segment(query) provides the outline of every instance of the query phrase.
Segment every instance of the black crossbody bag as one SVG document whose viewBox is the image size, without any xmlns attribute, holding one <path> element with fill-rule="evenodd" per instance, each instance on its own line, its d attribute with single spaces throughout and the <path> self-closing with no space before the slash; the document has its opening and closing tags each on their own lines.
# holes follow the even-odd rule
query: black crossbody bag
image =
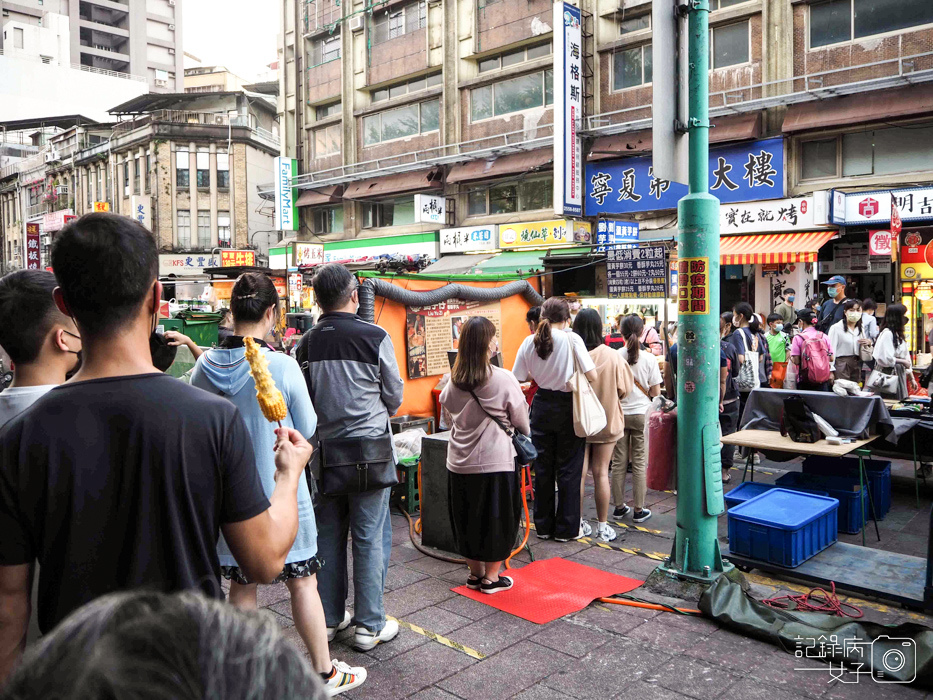
<svg viewBox="0 0 933 700">
<path fill-rule="evenodd" d="M 315 449 L 306 470 L 309 480 L 317 479 L 322 493 L 326 495 L 345 495 L 368 492 L 397 485 L 398 479 L 393 449 L 393 439 L 387 423 L 387 433 L 374 437 L 356 437 L 321 439 L 317 431 L 311 441 Z M 313 396 L 309 362 L 301 362 L 301 369 L 304 375 L 309 394 Z"/>
<path fill-rule="evenodd" d="M 538 453 L 531 439 L 517 431 L 508 427 L 502 422 L 487 411 L 473 391 L 470 394 L 487 416 L 495 422 L 511 439 L 513 446 L 516 451 L 516 459 L 520 465 L 530 464 L 538 457 Z"/>
</svg>

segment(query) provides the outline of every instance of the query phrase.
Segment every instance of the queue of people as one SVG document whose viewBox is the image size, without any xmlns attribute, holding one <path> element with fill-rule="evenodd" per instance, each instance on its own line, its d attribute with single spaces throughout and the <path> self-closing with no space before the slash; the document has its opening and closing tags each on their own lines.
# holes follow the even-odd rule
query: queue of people
<svg viewBox="0 0 933 700">
<path fill-rule="evenodd" d="M 390 484 L 379 476 L 396 473 L 390 419 L 402 405 L 403 383 L 388 332 L 359 318 L 359 281 L 341 264 L 322 265 L 312 283 L 322 316 L 297 345 L 295 360 L 265 343 L 281 309 L 273 282 L 263 275 L 244 273 L 232 289 L 229 326 L 220 345 L 204 352 L 181 333 L 156 334 L 162 297 L 156 244 L 148 231 L 130 218 L 100 213 L 83 216 L 59 232 L 50 256 L 55 272 L 21 271 L 0 279 L 0 343 L 16 365 L 14 383 L 0 397 L 0 684 L 10 677 L 22 657 L 28 635 L 33 577 L 38 570 L 35 625 L 47 637 L 42 650 L 69 651 L 69 634 L 119 649 L 132 632 L 117 624 L 86 625 L 113 610 L 132 610 L 145 631 L 150 610 L 193 616 L 216 630 L 232 627 L 229 639 L 265 639 L 270 649 L 279 643 L 247 613 L 257 607 L 257 585 L 284 581 L 298 633 L 308 650 L 311 664 L 283 670 L 285 679 L 316 675 L 313 688 L 330 697 L 362 685 L 367 671 L 330 657 L 329 643 L 352 626 L 352 648 L 364 653 L 397 637 L 399 624 L 385 615 L 384 592 L 391 551 Z M 502 570 L 517 540 L 522 492 L 519 451 L 528 439 L 536 452 L 534 521 L 537 538 L 565 542 L 594 534 L 582 513 L 585 475 L 593 474 L 597 537 L 606 543 L 619 537 L 608 517 L 647 521 L 645 416 L 662 388 L 659 360 L 669 344 L 669 371 L 676 373 L 676 328 L 665 328 L 664 340 L 637 315 L 622 316 L 609 343 L 599 313 L 553 296 L 525 316 L 529 328 L 511 372 L 491 364 L 498 351 L 495 325 L 481 316 L 457 326 L 458 353 L 440 401 L 453 419 L 447 457 L 449 514 L 457 549 L 467 562 L 466 586 L 492 596 L 516 585 Z M 800 389 L 828 390 L 832 382 L 858 384 L 869 366 L 868 385 L 902 399 L 912 381 L 903 305 L 889 304 L 879 333 L 870 303 L 846 298 L 844 278 L 829 279 L 830 298 L 818 311 L 793 312 L 794 292 L 787 289 L 774 313 L 763 319 L 744 301 L 720 318 L 720 425 L 724 436 L 735 431 L 751 390 L 782 385 L 791 365 Z M 285 402 L 286 416 L 275 429 L 260 409 L 246 353 L 254 342 Z M 605 426 L 584 436 L 575 431 L 571 378 L 582 374 L 605 413 Z M 198 360 L 187 385 L 164 374 L 178 345 L 187 345 Z M 129 593 L 138 589 L 196 591 L 237 608 L 232 617 L 195 598 Z M 354 606 L 349 613 L 348 537 L 352 535 Z M 12 682 L 33 678 L 41 657 L 33 655 Z M 723 481 L 728 481 L 734 455 L 722 448 Z M 536 386 L 530 409 L 519 382 Z M 101 673 L 101 687 L 128 681 Z M 362 453 L 352 470 L 348 478 L 346 455 Z M 626 479 L 632 469 L 632 501 L 626 502 Z M 361 458 L 373 483 L 360 483 Z"/>
</svg>

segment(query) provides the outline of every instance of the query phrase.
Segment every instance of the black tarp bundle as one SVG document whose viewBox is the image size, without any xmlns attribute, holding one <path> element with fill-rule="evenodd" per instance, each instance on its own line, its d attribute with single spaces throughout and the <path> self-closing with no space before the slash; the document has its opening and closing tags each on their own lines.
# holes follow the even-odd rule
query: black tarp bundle
<svg viewBox="0 0 933 700">
<path fill-rule="evenodd" d="M 883 679 L 889 682 L 910 682 L 917 686 L 933 688 L 933 629 L 911 622 L 892 626 L 810 612 L 799 612 L 772 608 L 756 600 L 746 593 L 739 584 L 721 576 L 700 598 L 699 607 L 703 614 L 732 631 L 773 644 L 791 653 L 802 651 L 801 661 L 812 667 L 821 660 L 834 665 L 838 669 L 844 663 L 850 672 L 871 673 L 876 680 Z"/>
</svg>

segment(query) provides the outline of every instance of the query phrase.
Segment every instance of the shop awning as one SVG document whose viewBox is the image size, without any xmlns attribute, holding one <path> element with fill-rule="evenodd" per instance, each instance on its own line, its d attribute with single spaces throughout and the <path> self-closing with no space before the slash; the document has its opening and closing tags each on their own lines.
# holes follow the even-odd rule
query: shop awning
<svg viewBox="0 0 933 700">
<path fill-rule="evenodd" d="M 442 185 L 438 171 L 432 170 L 402 173 L 354 182 L 347 185 L 344 194 L 344 198 L 353 199 L 361 199 L 438 188 Z"/>
<path fill-rule="evenodd" d="M 531 274 L 535 271 L 544 271 L 543 259 L 547 253 L 546 249 L 536 251 L 509 251 L 503 252 L 481 263 L 476 269 L 476 273 L 489 274 L 515 274 L 519 272 L 526 274 Z"/>
<path fill-rule="evenodd" d="M 886 90 L 866 92 L 830 99 L 823 99 L 789 106 L 784 119 L 782 129 L 784 133 L 789 133 L 821 128 L 863 123 L 916 115 L 926 115 L 933 111 L 933 84 L 922 84 Z"/>
<path fill-rule="evenodd" d="M 456 183 L 530 172 L 551 163 L 553 159 L 553 149 L 539 149 L 500 157 L 491 160 L 481 159 L 454 166 L 447 176 L 447 183 Z"/>
<path fill-rule="evenodd" d="M 422 270 L 420 274 L 428 275 L 437 274 L 468 274 L 474 271 L 477 266 L 495 256 L 495 253 L 487 254 L 472 254 L 446 255 Z"/>
<path fill-rule="evenodd" d="M 316 189 L 306 190 L 301 191 L 296 202 L 296 206 L 301 207 L 322 205 L 341 201 L 341 196 L 343 192 L 343 186 L 333 186 Z"/>
<path fill-rule="evenodd" d="M 802 262 L 816 262 L 819 249 L 832 238 L 838 234 L 836 230 L 824 231 L 735 236 L 722 237 L 720 243 L 721 264 L 725 265 L 793 263 Z"/>
<path fill-rule="evenodd" d="M 590 152 L 589 160 L 600 160 L 613 159 L 650 152 L 653 146 L 651 130 L 640 130 L 632 132 L 597 138 Z M 711 121 L 713 127 L 709 131 L 710 144 L 753 139 L 758 138 L 761 133 L 761 112 L 717 118 Z"/>
</svg>

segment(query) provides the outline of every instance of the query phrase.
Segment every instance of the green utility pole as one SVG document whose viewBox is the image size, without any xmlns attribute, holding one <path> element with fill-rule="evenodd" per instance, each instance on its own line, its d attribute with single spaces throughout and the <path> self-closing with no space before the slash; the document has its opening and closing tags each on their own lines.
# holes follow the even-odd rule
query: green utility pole
<svg viewBox="0 0 933 700">
<path fill-rule="evenodd" d="M 708 0 L 693 0 L 681 8 L 688 16 L 688 74 L 689 116 L 686 126 L 689 136 L 689 194 L 679 201 L 678 280 L 678 441 L 677 526 L 671 557 L 661 569 L 678 577 L 696 580 L 711 580 L 732 566 L 722 560 L 718 541 L 717 518 L 724 511 L 719 434 L 719 404 L 720 344 L 719 322 L 720 276 L 719 200 L 709 193 L 709 124 L 708 81 L 709 55 Z"/>
</svg>

